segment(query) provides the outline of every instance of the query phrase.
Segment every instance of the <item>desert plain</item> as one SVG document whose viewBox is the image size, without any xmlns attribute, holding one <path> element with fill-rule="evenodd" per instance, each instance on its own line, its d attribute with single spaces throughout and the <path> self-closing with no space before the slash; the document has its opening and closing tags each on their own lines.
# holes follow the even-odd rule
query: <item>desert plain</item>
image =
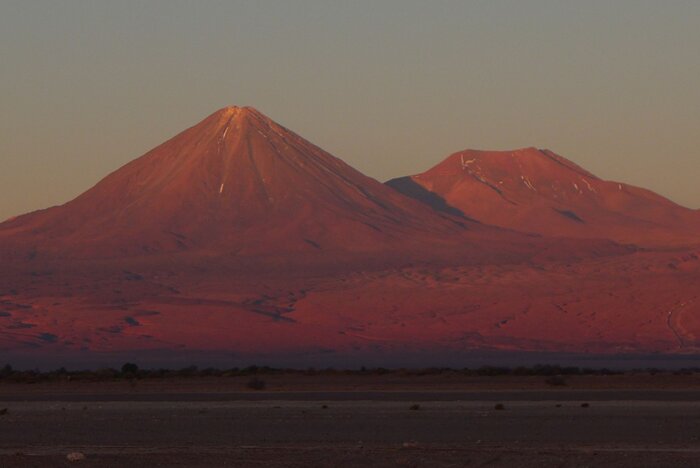
<svg viewBox="0 0 700 468">
<path fill-rule="evenodd" d="M 473 375 L 447 370 L 427 372 L 375 372 L 342 374 L 304 372 L 264 374 L 254 378 L 264 381 L 264 389 L 249 389 L 251 376 L 128 379 L 93 381 L 4 382 L 0 387 L 0 408 L 8 410 L 0 418 L 0 465 L 11 467 L 38 466 L 266 466 L 606 466 L 625 467 L 652 466 L 696 466 L 700 458 L 700 374 L 689 372 L 641 372 L 612 375 L 572 375 L 553 381 L 543 376 Z M 84 459 L 69 462 L 68 454 L 80 454 Z"/>
</svg>

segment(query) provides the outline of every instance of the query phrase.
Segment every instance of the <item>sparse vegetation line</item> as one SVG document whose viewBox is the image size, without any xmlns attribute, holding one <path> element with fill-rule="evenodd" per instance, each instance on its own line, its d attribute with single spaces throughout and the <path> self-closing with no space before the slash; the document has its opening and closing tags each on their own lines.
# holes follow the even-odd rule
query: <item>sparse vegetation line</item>
<svg viewBox="0 0 700 468">
<path fill-rule="evenodd" d="M 651 368 L 623 371 L 604 368 L 583 368 L 571 366 L 547 365 L 537 365 L 530 367 L 510 367 L 488 366 L 458 369 L 450 368 L 396 369 L 376 368 L 344 369 L 327 368 L 323 369 L 285 369 L 262 366 L 223 369 L 215 368 L 200 368 L 193 366 L 177 369 L 144 369 L 129 361 L 118 369 L 109 368 L 86 370 L 70 370 L 63 368 L 50 371 L 32 370 L 18 370 L 8 364 L 0 368 L 0 383 L 31 383 L 61 381 L 101 382 L 106 381 L 188 378 L 215 377 L 249 377 L 248 388 L 264 388 L 265 383 L 259 376 L 287 375 L 292 376 L 320 376 L 324 377 L 341 376 L 369 377 L 374 376 L 415 377 L 444 376 L 496 377 L 503 376 L 541 376 L 546 378 L 542 381 L 550 386 L 566 386 L 568 377 L 597 375 L 602 376 L 645 373 L 650 375 L 667 374 L 687 375 L 700 373 L 700 367 L 687 368 L 674 371 L 663 371 Z"/>
</svg>

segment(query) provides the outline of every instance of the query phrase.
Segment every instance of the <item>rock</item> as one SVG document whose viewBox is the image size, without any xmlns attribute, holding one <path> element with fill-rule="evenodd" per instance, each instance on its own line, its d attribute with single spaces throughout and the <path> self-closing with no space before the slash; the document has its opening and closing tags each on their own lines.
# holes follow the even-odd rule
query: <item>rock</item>
<svg viewBox="0 0 700 468">
<path fill-rule="evenodd" d="M 85 460 L 86 457 L 84 453 L 78 452 L 72 452 L 67 455 L 67 460 L 71 462 L 75 462 Z"/>
</svg>

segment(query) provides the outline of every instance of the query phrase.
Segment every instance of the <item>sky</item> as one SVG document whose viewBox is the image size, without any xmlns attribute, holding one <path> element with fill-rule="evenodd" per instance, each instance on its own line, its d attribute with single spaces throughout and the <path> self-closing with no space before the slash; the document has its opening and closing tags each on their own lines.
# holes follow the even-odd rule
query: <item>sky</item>
<svg viewBox="0 0 700 468">
<path fill-rule="evenodd" d="M 223 1 L 207 0 L 0 0 L 0 219 L 66 202 L 92 186 L 102 177 L 226 105 L 250 105 L 377 180 L 423 172 L 456 151 L 467 149 L 510 149 L 532 146 L 551 149 L 604 178 L 647 187 L 691 208 L 700 208 L 700 1 L 694 0 L 277 0 Z"/>
</svg>

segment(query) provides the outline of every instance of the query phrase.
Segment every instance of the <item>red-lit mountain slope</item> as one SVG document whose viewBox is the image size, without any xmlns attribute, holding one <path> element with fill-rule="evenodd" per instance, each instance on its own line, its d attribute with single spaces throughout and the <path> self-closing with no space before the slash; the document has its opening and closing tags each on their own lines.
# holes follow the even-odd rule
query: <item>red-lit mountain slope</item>
<svg viewBox="0 0 700 468">
<path fill-rule="evenodd" d="M 418 240 L 438 242 L 464 231 L 466 223 L 439 214 L 368 177 L 251 108 L 227 107 L 211 115 L 199 123 L 106 177 L 94 187 L 67 204 L 21 216 L 0 225 L 0 242 L 18 252 L 30 249 L 29 256 L 52 253 L 85 258 L 128 256 L 167 252 L 201 250 L 252 255 L 264 253 L 344 250 L 351 252 L 389 249 Z"/>
<path fill-rule="evenodd" d="M 700 217 L 697 212 L 678 205 L 650 191 L 621 183 L 602 180 L 573 163 L 548 150 L 527 148 L 513 151 L 480 151 L 468 150 L 454 154 L 433 168 L 421 174 L 392 180 L 388 184 L 408 195 L 421 199 L 447 212 L 456 208 L 467 216 L 487 224 L 546 235 L 582 238 L 605 238 L 620 242 L 656 246 L 700 243 Z M 425 197 L 426 192 L 432 195 L 432 200 Z M 434 202 L 441 199 L 442 208 Z"/>
<path fill-rule="evenodd" d="M 526 231 L 628 240 L 678 241 L 678 226 L 691 223 L 690 212 L 648 192 L 599 180 L 555 155 L 531 150 L 512 153 L 460 153 L 424 175 L 402 181 L 408 197 L 365 176 L 250 108 L 225 108 L 105 178 L 93 188 L 68 204 L 22 216 L 0 225 L 0 352 L 42 358 L 73 354 L 104 356 L 130 352 L 144 359 L 151 353 L 186 356 L 202 351 L 248 360 L 263 356 L 271 360 L 293 356 L 357 363 L 360 355 L 381 359 L 391 354 L 439 352 L 454 357 L 480 350 L 603 353 L 697 353 L 700 348 L 699 295 L 700 249 L 636 249 L 607 240 L 533 235 L 488 225 L 492 222 Z M 473 211 L 456 202 L 462 199 L 477 206 Z"/>
</svg>

